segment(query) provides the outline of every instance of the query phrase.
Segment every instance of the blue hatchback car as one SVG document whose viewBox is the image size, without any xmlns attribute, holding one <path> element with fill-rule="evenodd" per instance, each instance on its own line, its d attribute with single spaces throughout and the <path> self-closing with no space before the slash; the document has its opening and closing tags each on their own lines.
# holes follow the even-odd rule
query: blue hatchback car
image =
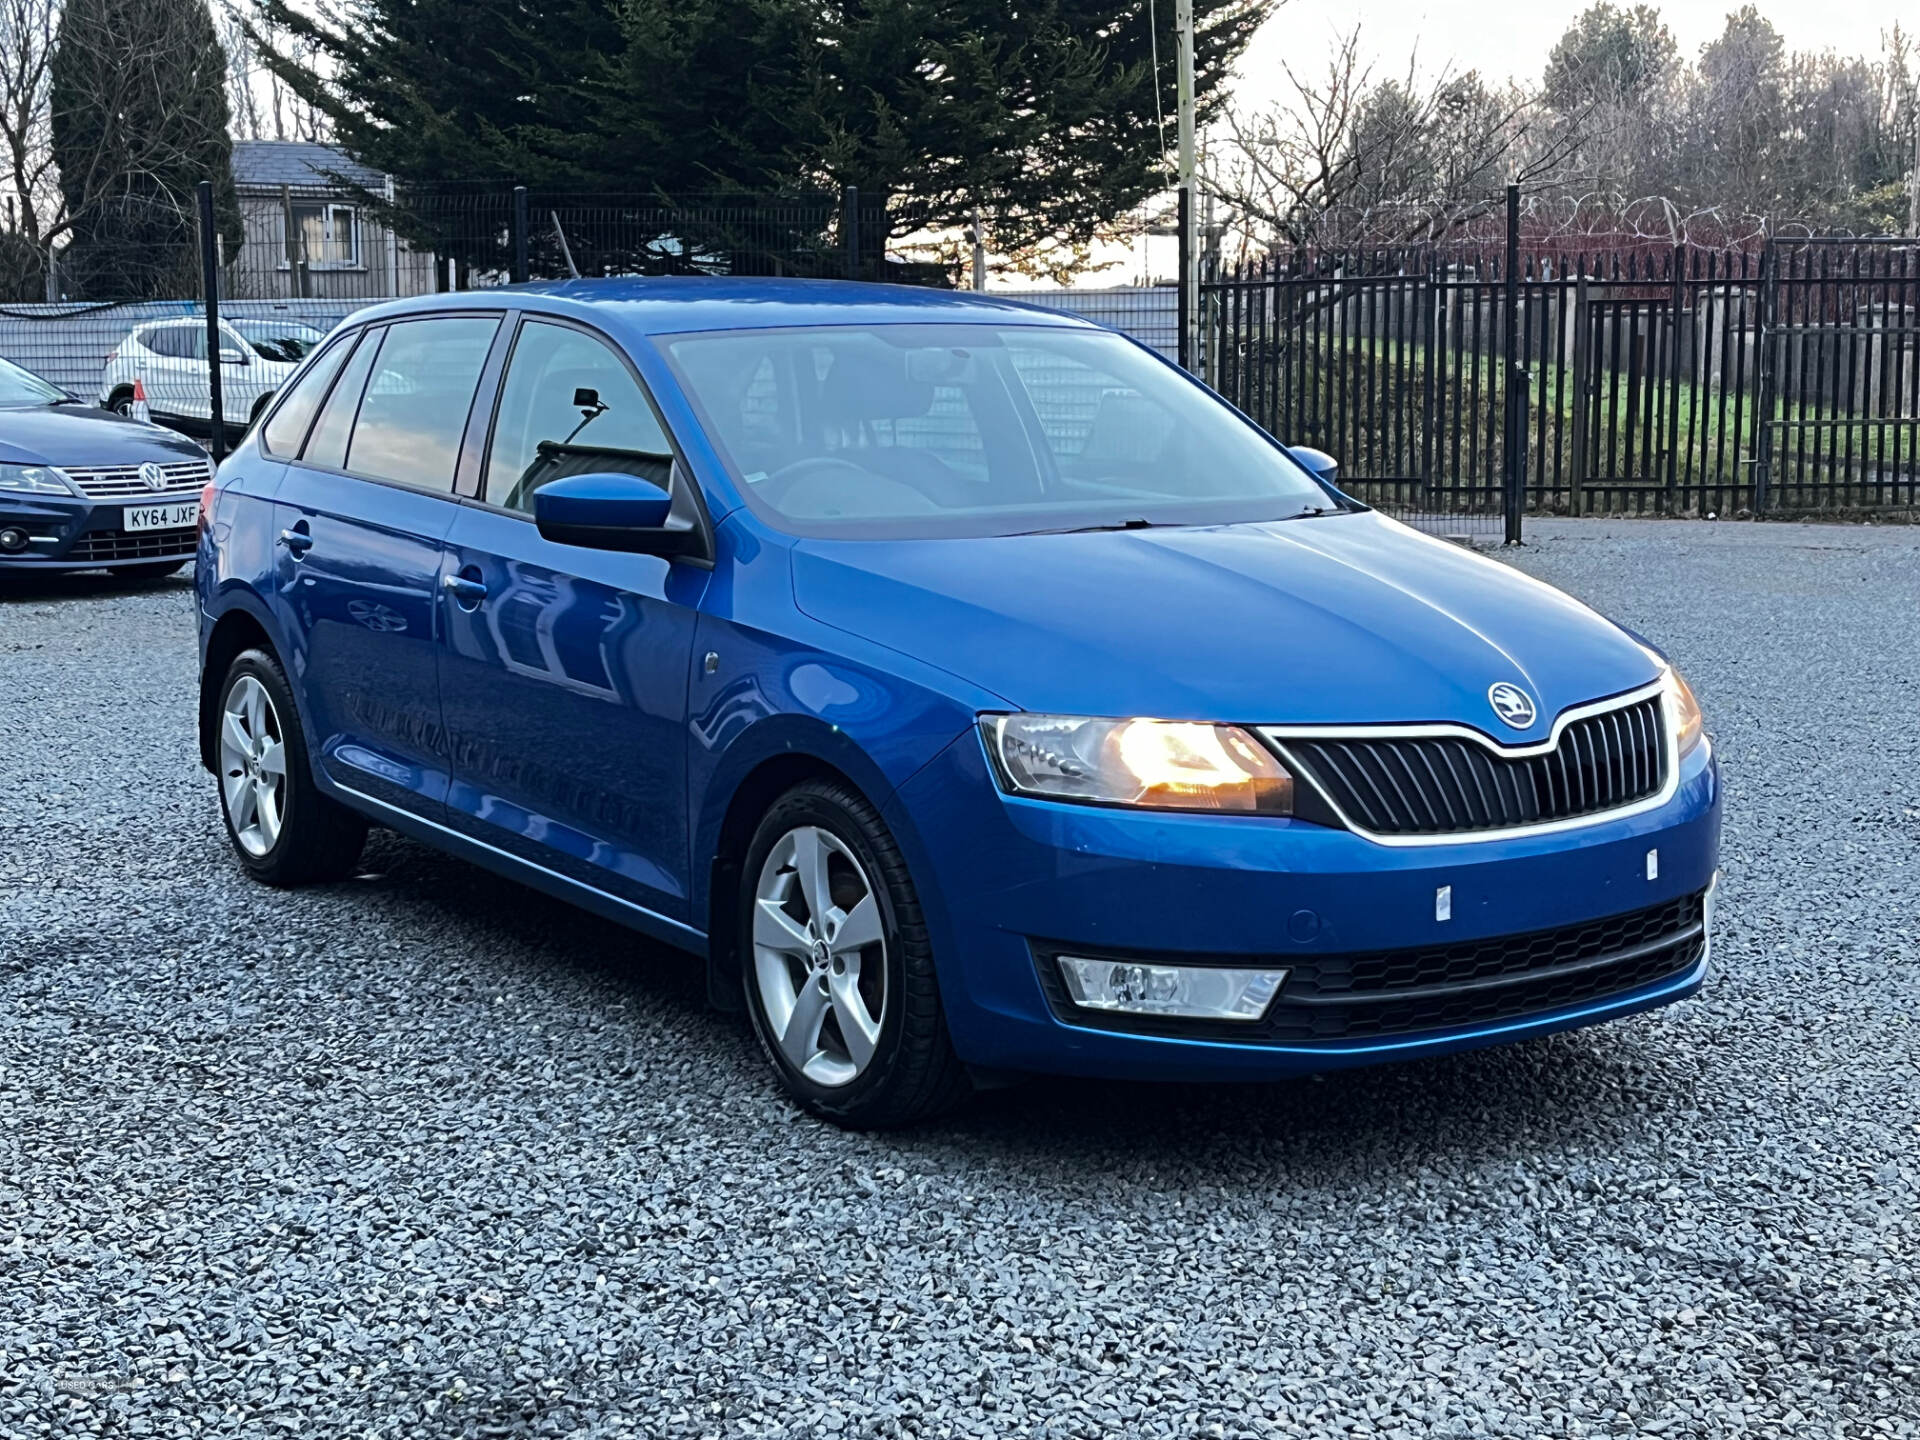
<svg viewBox="0 0 1920 1440">
<path fill-rule="evenodd" d="M 282 886 L 348 874 L 371 822 L 389 826 L 703 956 L 714 1003 L 746 1011 L 783 1085 L 810 1110 L 851 1126 L 900 1125 L 953 1102 L 981 1078 L 1048 1072 L 1131 1078 L 1270 1078 L 1518 1039 L 1642 1011 L 1694 993 L 1706 972 L 1720 812 L 1716 764 L 1687 684 L 1651 646 L 1550 587 L 1360 506 L 1177 367 L 1102 327 L 982 296 L 820 282 L 671 279 L 577 282 L 402 301 L 361 312 L 311 356 L 209 489 L 200 516 L 201 743 L 241 865 Z"/>
</svg>

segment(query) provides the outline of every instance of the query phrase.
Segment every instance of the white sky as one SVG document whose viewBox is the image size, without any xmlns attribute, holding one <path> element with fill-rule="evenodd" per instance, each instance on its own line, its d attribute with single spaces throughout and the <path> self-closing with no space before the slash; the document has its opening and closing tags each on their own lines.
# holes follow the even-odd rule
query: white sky
<svg viewBox="0 0 1920 1440">
<path fill-rule="evenodd" d="M 1233 95 L 1241 106 L 1257 107 L 1292 94 L 1280 65 L 1289 62 L 1304 80 L 1316 80 L 1341 37 L 1358 26 L 1360 51 L 1378 80 L 1402 76 L 1414 57 L 1424 75 L 1478 70 L 1493 83 L 1515 77 L 1537 83 L 1553 45 L 1592 0 L 1308 0 L 1284 0 L 1240 58 Z M 1883 36 L 1899 19 L 1909 31 L 1920 32 L 1920 4 L 1913 0 L 1755 0 L 1792 50 L 1832 50 L 1849 55 L 1879 56 Z M 1170 276 L 1177 265 L 1173 241 L 1156 237 L 1128 247 L 1099 247 L 1095 258 L 1120 264 L 1076 278 L 1075 285 L 1097 287 L 1136 283 L 1145 275 Z M 1741 0 L 1648 0 L 1655 4 L 1685 57 L 1696 60 L 1701 47 L 1717 35 Z M 1010 278 L 996 278 L 996 287 L 1023 283 Z"/>
<path fill-rule="evenodd" d="M 1311 74 L 1339 36 L 1359 25 L 1362 52 L 1375 59 L 1377 78 L 1402 73 L 1416 47 L 1423 71 L 1476 69 L 1493 81 L 1518 76 L 1538 80 L 1552 46 L 1589 1 L 1543 0 L 1285 0 L 1242 56 L 1238 92 L 1247 102 L 1274 97 L 1286 84 L 1277 67 L 1284 59 Z M 1902 18 L 1908 31 L 1920 30 L 1920 7 L 1911 0 L 1758 0 L 1758 7 L 1794 50 L 1832 49 L 1844 54 L 1878 55 L 1882 34 Z M 1724 28 L 1726 14 L 1738 8 L 1737 0 L 1670 0 L 1656 5 L 1684 55 L 1691 59 Z"/>
</svg>

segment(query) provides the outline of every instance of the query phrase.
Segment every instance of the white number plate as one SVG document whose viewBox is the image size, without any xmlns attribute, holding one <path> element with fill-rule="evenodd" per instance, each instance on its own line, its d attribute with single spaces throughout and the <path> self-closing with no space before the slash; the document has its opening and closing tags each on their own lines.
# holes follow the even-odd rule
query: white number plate
<svg viewBox="0 0 1920 1440">
<path fill-rule="evenodd" d="M 123 529 L 128 532 L 169 529 L 190 528 L 196 523 L 198 511 L 197 499 L 144 506 L 127 506 L 123 514 Z"/>
</svg>

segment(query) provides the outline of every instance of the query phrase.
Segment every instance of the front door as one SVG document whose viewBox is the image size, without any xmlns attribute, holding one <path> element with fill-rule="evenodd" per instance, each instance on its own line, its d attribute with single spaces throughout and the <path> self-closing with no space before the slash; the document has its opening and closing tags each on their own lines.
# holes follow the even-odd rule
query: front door
<svg viewBox="0 0 1920 1440">
<path fill-rule="evenodd" d="M 457 457 L 484 362 L 500 323 L 497 314 L 422 318 L 367 330 L 347 360 L 276 494 L 278 610 L 291 647 L 290 670 L 304 702 L 309 747 L 329 780 L 373 799 L 439 820 L 449 782 L 440 709 L 438 661 L 442 543 L 460 507 L 453 494 Z"/>
<path fill-rule="evenodd" d="M 665 483 L 673 464 L 671 446 L 648 397 L 625 359 L 599 336 L 564 322 L 528 318 L 519 331 L 504 375 L 478 501 L 464 504 L 447 537 L 446 641 L 441 660 L 441 692 L 453 763 L 447 822 L 485 842 L 682 923 L 689 921 L 686 801 L 686 713 L 694 613 L 709 572 L 651 557 L 559 545 L 542 538 L 531 521 L 532 494 L 549 479 L 590 471 L 628 471 Z"/>
</svg>

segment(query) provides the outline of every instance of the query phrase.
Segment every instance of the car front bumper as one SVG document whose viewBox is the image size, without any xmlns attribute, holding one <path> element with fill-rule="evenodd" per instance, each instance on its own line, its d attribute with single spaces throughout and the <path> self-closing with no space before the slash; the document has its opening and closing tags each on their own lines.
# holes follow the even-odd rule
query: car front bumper
<svg viewBox="0 0 1920 1440">
<path fill-rule="evenodd" d="M 127 508 L 188 503 L 197 500 L 198 489 L 130 499 L 98 500 L 80 497 L 40 496 L 0 493 L 0 533 L 17 529 L 29 538 L 24 548 L 0 550 L 0 573 L 91 570 L 191 560 L 196 552 L 197 532 L 193 525 L 160 530 L 128 531 L 123 526 Z"/>
<path fill-rule="evenodd" d="M 977 738 L 965 735 L 895 793 L 886 810 L 915 873 L 932 935 L 951 1034 L 962 1058 L 981 1068 L 1147 1079 L 1263 1079 L 1450 1051 L 1581 1026 L 1655 1007 L 1698 991 L 1707 969 L 1707 896 L 1716 875 L 1720 817 L 1717 767 L 1706 744 L 1685 757 L 1675 794 L 1660 808 L 1547 835 L 1395 848 L 1344 831 L 1290 820 L 1160 813 L 1032 801 L 1003 795 L 994 784 Z M 1061 987 L 1042 981 L 1055 952 L 1164 964 L 1252 964 L 1323 976 L 1439 950 L 1501 949 L 1593 930 L 1595 922 L 1645 913 L 1678 914 L 1700 927 L 1698 942 L 1594 972 L 1577 984 L 1541 984 L 1493 1005 L 1464 1003 L 1459 994 L 1429 993 L 1425 1011 L 1398 1006 L 1394 1020 L 1303 1025 L 1307 1010 L 1283 983 L 1266 1024 L 1156 1022 L 1077 1012 Z M 1610 958 L 1647 934 L 1623 919 L 1601 947 Z"/>
</svg>

